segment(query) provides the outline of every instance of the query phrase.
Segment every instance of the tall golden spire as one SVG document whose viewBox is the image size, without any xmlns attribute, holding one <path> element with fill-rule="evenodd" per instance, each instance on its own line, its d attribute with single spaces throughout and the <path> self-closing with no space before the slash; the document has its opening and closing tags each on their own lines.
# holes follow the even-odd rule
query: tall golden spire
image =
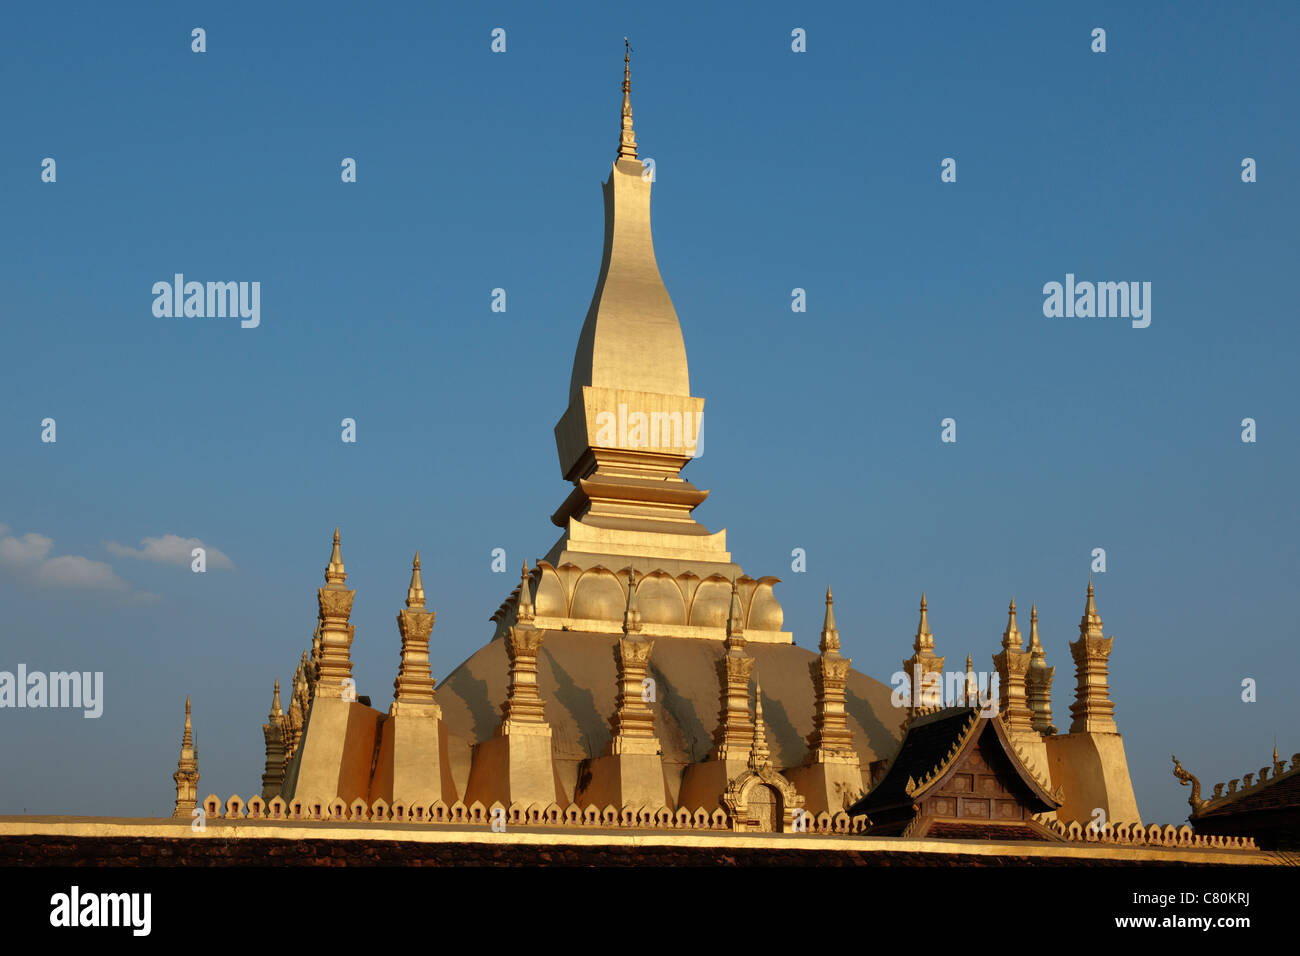
<svg viewBox="0 0 1300 956">
<path fill-rule="evenodd" d="M 992 657 L 1000 680 L 999 711 L 1009 730 L 1026 733 L 1033 730 L 1034 715 L 1029 705 L 1027 694 L 1027 677 L 1031 655 L 1023 649 L 1023 641 L 1016 622 L 1016 605 L 1013 597 L 1008 607 L 1008 622 L 1004 632 L 1000 652 Z"/>
<path fill-rule="evenodd" d="M 1051 688 L 1055 668 L 1046 666 L 1046 655 L 1039 636 L 1036 604 L 1031 604 L 1031 628 L 1029 646 L 1030 662 L 1026 678 L 1028 704 L 1033 715 L 1033 729 L 1042 734 L 1056 734 L 1057 728 L 1052 724 L 1051 703 Z"/>
<path fill-rule="evenodd" d="M 394 682 L 394 699 L 389 711 L 390 715 L 405 714 L 427 715 L 432 713 L 440 717 L 440 711 L 434 704 L 434 681 L 431 675 L 428 651 L 430 637 L 436 615 L 425 607 L 426 600 L 421 577 L 418 550 L 413 559 L 412 574 L 405 607 L 399 611 L 396 618 L 401 640 L 399 670 Z"/>
<path fill-rule="evenodd" d="M 503 720 L 495 732 L 498 737 L 518 733 L 549 737 L 552 733 L 544 715 L 544 705 L 538 685 L 538 653 L 546 631 L 535 626 L 535 609 L 531 597 L 528 566 L 526 560 L 522 566 L 520 591 L 515 624 L 507 631 L 505 643 L 510 665 L 506 699 L 502 706 Z"/>
<path fill-rule="evenodd" d="M 348 623 L 356 591 L 346 588 L 346 574 L 341 555 L 340 535 L 337 526 L 334 532 L 331 557 L 325 573 L 326 585 L 318 590 L 318 616 L 320 639 L 320 655 L 316 668 L 316 685 L 312 700 L 320 696 L 356 701 L 355 683 L 351 681 L 352 663 L 350 657 L 350 648 L 356 627 Z"/>
<path fill-rule="evenodd" d="M 1075 699 L 1070 708 L 1072 719 L 1070 733 L 1092 732 L 1105 733 L 1119 733 L 1113 717 L 1114 705 L 1109 696 L 1108 679 L 1108 661 L 1114 638 L 1104 638 L 1103 624 L 1096 607 L 1093 584 L 1090 576 L 1084 613 L 1079 624 L 1080 637 L 1069 645 L 1076 667 L 1076 684 Z"/>
<path fill-rule="evenodd" d="M 200 778 L 197 761 L 197 748 L 195 747 L 191 719 L 191 705 L 190 698 L 187 694 L 183 735 L 177 770 L 173 775 L 176 787 L 176 797 L 173 818 L 189 818 L 197 805 L 197 785 Z"/>
<path fill-rule="evenodd" d="M 633 129 L 632 110 L 630 100 L 630 44 L 625 36 L 625 74 L 622 87 L 623 98 L 620 142 L 617 155 L 618 160 L 628 159 L 637 160 L 637 146 Z"/>
<path fill-rule="evenodd" d="M 711 534 L 690 516 L 708 495 L 680 476 L 682 469 L 703 451 L 700 444 L 704 399 L 691 396 L 688 362 L 681 326 L 656 262 L 651 225 L 652 166 L 639 161 L 630 100 L 630 45 L 626 48 L 620 145 L 603 187 L 605 230 L 599 277 L 575 348 L 567 409 L 554 429 L 562 476 L 575 486 L 550 519 L 565 532 L 545 558 L 553 567 L 571 563 L 583 569 L 625 567 L 629 558 L 672 560 L 674 567 L 703 579 L 734 571 L 723 531 Z"/>
<path fill-rule="evenodd" d="M 279 694 L 279 680 L 275 678 L 273 700 L 267 723 L 263 725 L 266 761 L 262 778 L 262 799 L 268 802 L 280 794 L 283 785 L 286 757 L 286 720 L 282 712 Z"/>
<path fill-rule="evenodd" d="M 857 766 L 858 758 L 853 746 L 853 738 L 847 722 L 845 691 L 851 660 L 840 655 L 840 642 L 834 616 L 832 592 L 827 587 L 825 619 L 819 646 L 820 653 L 817 659 L 809 662 L 815 695 L 813 733 L 808 737 L 809 751 L 805 764 L 836 763 Z"/>
<path fill-rule="evenodd" d="M 749 705 L 749 684 L 755 661 L 746 648 L 737 583 L 733 577 L 730 610 L 726 627 L 726 650 L 719 663 L 722 694 L 719 721 L 715 733 L 711 759 L 743 759 L 752 746 L 753 726 Z"/>
<path fill-rule="evenodd" d="M 943 706 L 943 667 L 945 658 L 934 654 L 935 641 L 928 622 L 928 608 L 926 596 L 923 591 L 920 604 L 918 625 L 913 645 L 913 655 L 903 662 L 903 669 L 911 684 L 912 690 L 904 724 L 905 727 L 917 716 L 939 709 Z M 936 677 L 927 680 L 926 675 L 932 674 Z"/>
<path fill-rule="evenodd" d="M 613 650 L 617 672 L 616 708 L 611 723 L 612 736 L 608 753 L 612 755 L 629 755 L 658 756 L 661 748 L 654 730 L 654 713 L 643 694 L 649 659 L 655 643 L 641 635 L 641 614 L 637 606 L 637 591 L 633 569 L 628 567 L 628 594 L 622 634 Z M 653 774 L 654 779 L 661 779 L 662 769 Z"/>
</svg>

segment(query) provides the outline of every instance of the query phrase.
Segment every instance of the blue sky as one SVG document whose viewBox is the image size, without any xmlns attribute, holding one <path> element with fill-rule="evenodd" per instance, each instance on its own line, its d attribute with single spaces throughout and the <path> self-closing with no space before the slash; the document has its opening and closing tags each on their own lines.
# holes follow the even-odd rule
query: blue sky
<svg viewBox="0 0 1300 956">
<path fill-rule="evenodd" d="M 1059 725 L 1068 726 L 1074 679 L 1067 642 L 1077 636 L 1092 548 L 1106 548 L 1108 570 L 1094 578 L 1107 634 L 1115 634 L 1111 686 L 1142 813 L 1150 821 L 1181 822 L 1188 794 L 1169 773 L 1171 751 L 1210 785 L 1300 748 L 1298 632 L 1296 302 L 1298 11 L 1294 4 L 1034 4 L 882 10 L 854 5 L 609 5 L 275 5 L 27 5 L 5 13 L 0 208 L 0 669 L 104 671 L 105 714 L 0 710 L 0 813 L 167 814 L 186 692 L 193 695 L 204 795 L 256 791 L 272 678 L 287 682 L 315 621 L 315 598 L 337 523 L 355 598 L 353 655 L 359 690 L 384 707 L 398 661 L 397 612 L 417 547 L 435 624 L 431 662 L 439 680 L 490 637 L 489 615 L 558 533 L 547 518 L 566 496 L 551 431 L 565 408 L 572 355 L 601 260 L 601 186 L 617 147 L 623 35 L 633 42 L 633 102 L 640 155 L 655 159 L 654 224 L 658 262 L 684 328 L 694 394 L 706 398 L 705 453 L 685 475 L 713 495 L 696 513 L 751 575 L 772 574 L 797 642 L 815 644 L 825 586 L 835 587 L 841 637 L 857 668 L 886 681 L 908 654 L 923 588 L 939 653 L 989 669 L 1011 599 L 1038 606 Z M 260 281 L 262 323 L 153 317 L 151 286 L 179 271 L 191 279 Z M 1042 286 L 1066 277 L 1152 283 L 1152 322 L 1044 318 Z M 164 535 L 198 538 L 231 561 L 204 574 L 129 553 Z M 357 159 L 358 183 L 340 183 L 341 158 Z M 490 572 L 495 547 L 507 549 L 510 573 Z M 957 159 L 957 183 L 940 183 L 942 158 Z M 957 419 L 957 443 L 940 443 L 942 418 Z M 357 444 L 340 442 L 342 418 L 357 420 Z M 207 29 L 207 53 L 190 52 L 194 26 Z M 1241 182 L 1242 157 L 1257 160 L 1258 182 Z M 1242 418 L 1257 420 L 1258 442 L 1240 441 Z M 57 443 L 39 441 L 44 417 L 57 420 Z M 807 313 L 790 311 L 792 288 L 806 289 Z M 57 160 L 57 182 L 41 183 L 42 158 Z M 790 51 L 793 28 L 807 30 L 807 53 Z M 790 572 L 794 547 L 807 551 L 807 573 Z M 1107 52 L 1089 51 L 1096 26 L 1107 29 Z M 506 53 L 489 51 L 494 27 L 506 29 Z M 495 287 L 507 289 L 507 312 L 489 310 Z M 1246 677 L 1258 680 L 1258 702 L 1241 702 Z"/>
</svg>

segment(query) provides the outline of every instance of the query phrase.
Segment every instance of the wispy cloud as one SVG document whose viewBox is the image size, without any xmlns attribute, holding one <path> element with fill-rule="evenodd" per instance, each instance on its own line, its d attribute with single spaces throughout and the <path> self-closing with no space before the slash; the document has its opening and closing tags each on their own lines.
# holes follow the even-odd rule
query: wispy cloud
<svg viewBox="0 0 1300 956">
<path fill-rule="evenodd" d="M 78 555 L 62 555 L 50 557 L 54 541 L 48 536 L 30 531 L 20 536 L 11 535 L 9 526 L 0 523 L 0 567 L 6 568 L 25 576 L 38 587 L 60 590 L 90 590 L 120 593 L 137 602 L 149 602 L 157 599 L 155 595 L 132 591 L 130 584 L 115 573 L 109 564 Z"/>
<path fill-rule="evenodd" d="M 158 537 L 143 537 L 139 549 L 111 541 L 104 542 L 104 546 L 112 555 L 186 567 L 192 564 L 194 548 L 205 549 L 207 567 L 230 569 L 235 567 L 229 557 L 222 552 L 205 544 L 198 538 L 185 538 L 172 534 L 165 534 Z"/>
</svg>

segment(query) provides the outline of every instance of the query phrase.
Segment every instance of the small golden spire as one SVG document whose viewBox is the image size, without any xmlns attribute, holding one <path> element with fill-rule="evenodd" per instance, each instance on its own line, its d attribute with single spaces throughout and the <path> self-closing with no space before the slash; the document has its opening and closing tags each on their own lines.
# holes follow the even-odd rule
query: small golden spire
<svg viewBox="0 0 1300 956">
<path fill-rule="evenodd" d="M 637 146 L 633 129 L 632 110 L 630 102 L 630 44 L 625 36 L 625 73 L 622 89 L 623 93 L 621 137 L 617 156 L 618 160 L 628 159 L 637 160 Z"/>
<path fill-rule="evenodd" d="M 753 740 L 749 763 L 750 767 L 755 771 L 770 766 L 771 760 L 766 738 L 766 733 L 762 710 L 762 702 L 761 681 L 756 681 L 756 701 Z"/>
<path fill-rule="evenodd" d="M 928 608 L 925 594 L 923 591 L 919 610 L 920 614 L 917 631 L 914 643 L 914 651 L 918 651 L 934 648 L 933 636 L 928 623 Z"/>
<path fill-rule="evenodd" d="M 191 701 L 188 694 L 186 700 L 185 715 L 182 748 L 192 748 L 193 744 L 193 735 L 191 717 Z"/>
<path fill-rule="evenodd" d="M 535 611 L 530 592 L 529 571 L 528 565 L 525 559 L 522 568 L 520 590 L 516 618 L 518 623 L 522 625 L 531 625 L 535 618 Z"/>
<path fill-rule="evenodd" d="M 417 549 L 414 556 L 412 574 L 405 606 L 411 608 L 425 609 L 426 599 L 422 581 L 419 553 Z"/>
<path fill-rule="evenodd" d="M 272 708 L 269 716 L 274 719 L 283 715 L 280 699 L 280 685 L 277 677 L 274 682 L 274 691 Z"/>
<path fill-rule="evenodd" d="M 832 652 L 838 652 L 840 648 L 840 643 L 833 610 L 833 594 L 828 586 L 825 599 L 826 609 L 819 650 L 823 653 Z"/>
<path fill-rule="evenodd" d="M 1101 637 L 1103 633 L 1103 625 L 1096 606 L 1094 589 L 1090 572 L 1089 577 L 1085 610 L 1080 623 L 1080 633 L 1089 636 Z"/>
<path fill-rule="evenodd" d="M 743 611 L 741 607 L 736 578 L 733 577 L 731 592 L 731 601 L 726 628 L 727 643 L 729 647 L 738 642 L 740 646 L 744 645 Z"/>
<path fill-rule="evenodd" d="M 340 535 L 337 525 L 334 531 L 332 552 L 329 564 L 326 570 L 325 577 L 327 584 L 336 584 L 341 585 L 345 582 L 347 577 L 341 556 L 340 541 Z"/>
<path fill-rule="evenodd" d="M 1016 614 L 1016 605 L 1013 597 L 1009 605 L 1008 624 L 1003 636 L 1002 647 L 1017 650 L 1022 649 L 1022 639 L 1017 625 Z"/>
<path fill-rule="evenodd" d="M 628 595 L 623 625 L 623 631 L 625 635 L 634 635 L 639 633 L 641 629 L 641 615 L 637 607 L 636 593 L 637 589 L 634 578 L 634 568 L 628 567 Z"/>
<path fill-rule="evenodd" d="M 1035 604 L 1031 604 L 1031 629 L 1029 645 L 1029 649 L 1031 653 L 1037 659 L 1045 660 L 1045 652 L 1040 640 L 1038 626 L 1038 618 Z"/>
</svg>

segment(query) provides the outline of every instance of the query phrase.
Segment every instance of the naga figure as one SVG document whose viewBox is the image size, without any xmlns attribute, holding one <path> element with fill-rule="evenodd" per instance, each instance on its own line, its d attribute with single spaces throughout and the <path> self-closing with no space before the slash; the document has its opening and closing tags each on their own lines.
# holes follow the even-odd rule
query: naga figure
<svg viewBox="0 0 1300 956">
<path fill-rule="evenodd" d="M 1201 785 L 1199 779 L 1185 770 L 1176 757 L 1172 756 L 1174 767 L 1173 773 L 1180 781 L 1182 785 L 1190 785 L 1192 789 L 1189 799 L 1189 804 L 1195 812 L 1207 802 L 1200 797 Z"/>
</svg>

